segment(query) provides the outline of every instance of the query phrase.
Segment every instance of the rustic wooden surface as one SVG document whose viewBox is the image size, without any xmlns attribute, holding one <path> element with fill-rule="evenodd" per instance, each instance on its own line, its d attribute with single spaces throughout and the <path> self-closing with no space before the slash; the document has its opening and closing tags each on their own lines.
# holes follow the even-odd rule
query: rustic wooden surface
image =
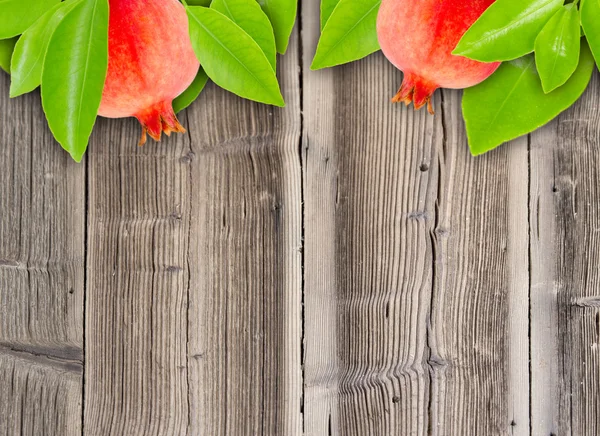
<svg viewBox="0 0 600 436">
<path fill-rule="evenodd" d="M 581 102 L 544 128 L 477 159 L 470 157 L 460 114 L 460 92 L 446 91 L 435 93 L 435 117 L 388 103 L 402 77 L 379 53 L 347 66 L 319 72 L 308 71 L 318 36 L 318 2 L 305 2 L 288 54 L 280 59 L 279 74 L 288 107 L 279 109 L 244 101 L 212 85 L 180 118 L 190 133 L 136 148 L 139 126 L 132 120 L 98 120 L 84 163 L 75 165 L 53 141 L 45 124 L 37 93 L 9 101 L 9 76 L 0 74 L 0 403 L 0 435 L 463 435 L 596 435 L 600 433 L 600 276 L 597 264 L 600 257 L 600 81 L 597 74 Z"/>
<path fill-rule="evenodd" d="M 0 435 L 61 435 L 80 434 L 82 429 L 83 324 L 85 259 L 85 167 L 74 165 L 65 153 L 53 146 L 52 136 L 45 124 L 39 95 L 32 94 L 16 100 L 8 99 L 9 77 L 0 71 L 0 354 Z"/>
</svg>

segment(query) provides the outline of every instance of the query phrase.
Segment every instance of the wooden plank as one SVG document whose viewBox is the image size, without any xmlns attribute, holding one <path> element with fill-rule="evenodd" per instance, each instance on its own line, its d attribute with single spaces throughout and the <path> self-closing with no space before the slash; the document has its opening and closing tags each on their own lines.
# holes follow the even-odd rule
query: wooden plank
<svg viewBox="0 0 600 436">
<path fill-rule="evenodd" d="M 3 391 L 0 401 L 0 435 L 72 435 L 81 434 L 81 384 L 82 374 L 80 361 L 58 361 L 54 358 L 17 352 L 5 348 L 0 350 L 0 381 Z"/>
<path fill-rule="evenodd" d="M 100 120 L 90 148 L 89 181 L 89 286 L 87 300 L 85 429 L 88 434 L 219 434 L 236 429 L 252 434 L 298 434 L 300 423 L 300 345 L 301 227 L 300 190 L 298 81 L 294 43 L 282 69 L 288 106 L 284 111 L 244 101 L 210 85 L 199 102 L 182 117 L 190 133 L 139 149 L 135 145 L 139 128 L 133 120 Z"/>
<path fill-rule="evenodd" d="M 600 362 L 598 346 L 600 333 L 600 274 L 598 268 L 600 253 L 598 234 L 600 215 L 599 165 L 600 159 L 598 140 L 600 133 L 598 110 L 600 103 L 600 81 L 596 73 L 591 85 L 579 102 L 555 121 L 532 135 L 531 154 L 532 183 L 530 196 L 532 246 L 532 315 L 531 319 L 532 379 L 532 434 L 579 435 L 596 435 L 600 433 Z"/>
<path fill-rule="evenodd" d="M 440 174 L 434 242 L 436 259 L 430 335 L 431 353 L 429 360 L 433 379 L 430 430 L 435 434 L 503 435 L 529 435 L 528 318 L 528 229 L 527 198 L 528 192 L 527 139 L 521 139 L 475 159 L 469 154 L 461 114 L 459 93 L 444 91 L 443 118 L 445 140 L 437 155 Z"/>
<path fill-rule="evenodd" d="M 188 263 L 188 249 L 191 183 L 189 165 L 190 141 L 188 135 L 176 135 L 159 143 L 150 142 L 141 149 L 137 145 L 141 127 L 134 119 L 116 120 L 99 119 L 88 152 L 88 205 L 88 283 L 86 301 L 86 357 L 84 423 L 86 435 L 148 435 L 185 434 L 188 424 L 188 404 L 186 368 L 187 304 L 189 282 Z"/>
<path fill-rule="evenodd" d="M 529 208 L 530 212 L 531 290 L 531 422 L 533 434 L 557 434 L 560 405 L 558 401 L 559 368 L 560 353 L 558 347 L 558 315 L 556 273 L 555 268 L 557 255 L 555 239 L 556 229 L 554 214 L 555 178 L 553 164 L 555 151 L 557 120 L 532 134 L 530 155 L 531 167 L 530 198 Z"/>
<path fill-rule="evenodd" d="M 299 148 L 301 119 L 299 97 L 298 40 L 295 34 L 285 57 L 279 59 L 279 75 L 287 107 L 279 109 L 246 101 L 210 85 L 202 98 L 187 114 L 193 145 L 190 164 L 191 178 L 190 278 L 189 343 L 190 435 L 301 435 L 301 372 L 301 239 L 302 229 L 301 174 Z"/>
<path fill-rule="evenodd" d="M 528 434 L 528 404 L 527 301 L 528 286 L 527 245 L 527 185 L 514 182 L 527 180 L 527 144 L 523 141 L 475 160 L 469 155 L 460 114 L 460 94 L 454 91 L 435 94 L 436 117 L 389 104 L 402 76 L 380 54 L 330 71 L 308 72 L 319 32 L 318 3 L 304 2 L 302 15 L 304 42 L 304 132 L 303 151 L 306 217 L 305 268 L 305 431 L 307 435 Z"/>
<path fill-rule="evenodd" d="M 529 360 L 530 344 L 529 325 L 530 289 L 529 247 L 530 241 L 529 216 L 529 184 L 523 182 L 525 178 L 529 179 L 529 136 L 518 139 L 507 145 L 508 163 L 508 174 L 504 174 L 508 179 L 508 224 L 506 240 L 507 258 L 508 311 L 509 333 L 507 353 L 509 357 L 509 376 L 507 382 L 508 416 L 511 436 L 521 436 L 530 435 L 530 364 Z"/>
<path fill-rule="evenodd" d="M 307 435 L 422 434 L 427 431 L 427 395 L 429 383 L 428 370 L 421 364 L 426 346 L 427 317 L 431 295 L 432 252 L 430 242 L 430 220 L 434 215 L 437 172 L 428 170 L 435 156 L 435 146 L 442 138 L 442 126 L 438 119 L 392 106 L 389 101 L 398 83 L 399 75 L 380 54 L 333 70 L 308 73 L 318 34 L 318 6 L 306 1 L 303 5 L 304 61 L 304 166 L 306 215 L 305 312 L 306 349 L 305 368 L 305 429 Z M 427 171 L 420 171 L 421 165 L 428 165 Z"/>
<path fill-rule="evenodd" d="M 0 396 L 0 434 L 52 434 L 71 435 L 81 433 L 82 361 L 83 323 L 85 203 L 84 166 L 75 164 L 53 139 L 46 125 L 38 92 L 9 101 L 9 76 L 0 72 L 0 377 L 3 392 Z M 55 361 L 65 362 L 66 367 L 56 366 Z"/>
</svg>

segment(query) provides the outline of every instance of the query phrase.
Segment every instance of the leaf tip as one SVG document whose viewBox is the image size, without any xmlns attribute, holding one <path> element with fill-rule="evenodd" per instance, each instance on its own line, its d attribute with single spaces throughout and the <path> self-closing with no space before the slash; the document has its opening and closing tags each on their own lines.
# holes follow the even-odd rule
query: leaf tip
<svg viewBox="0 0 600 436">
<path fill-rule="evenodd" d="M 315 56 L 311 65 L 310 68 L 311 71 L 316 71 L 324 68 L 321 61 Z"/>
<path fill-rule="evenodd" d="M 77 163 L 81 163 L 82 160 L 84 155 L 84 152 L 70 152 L 70 155 L 75 162 Z"/>
<path fill-rule="evenodd" d="M 279 107 L 285 107 L 286 105 L 285 101 L 282 96 L 279 96 L 279 98 L 273 102 L 273 105 Z"/>
<path fill-rule="evenodd" d="M 472 147 L 470 145 L 470 152 L 472 157 L 478 157 L 485 153 L 479 150 L 476 150 Z"/>
</svg>

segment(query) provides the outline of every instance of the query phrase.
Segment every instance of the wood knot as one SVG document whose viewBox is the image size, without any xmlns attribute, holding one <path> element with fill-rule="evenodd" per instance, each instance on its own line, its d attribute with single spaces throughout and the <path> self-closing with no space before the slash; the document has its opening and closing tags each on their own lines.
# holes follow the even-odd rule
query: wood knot
<svg viewBox="0 0 600 436">
<path fill-rule="evenodd" d="M 600 296 L 593 296 L 589 297 L 584 297 L 573 300 L 571 304 L 572 306 L 584 308 L 600 308 Z"/>
<path fill-rule="evenodd" d="M 195 157 L 195 153 L 191 152 L 188 152 L 180 158 L 180 162 L 184 164 L 188 164 L 192 162 Z"/>
<path fill-rule="evenodd" d="M 428 212 L 424 211 L 415 211 L 408 214 L 407 217 L 410 220 L 423 220 L 425 221 L 429 220 L 429 216 Z"/>
</svg>

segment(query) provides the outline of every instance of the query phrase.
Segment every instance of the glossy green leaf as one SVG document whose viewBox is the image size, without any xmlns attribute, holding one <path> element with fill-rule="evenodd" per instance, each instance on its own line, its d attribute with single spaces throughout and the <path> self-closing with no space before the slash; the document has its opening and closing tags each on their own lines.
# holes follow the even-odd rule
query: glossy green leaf
<svg viewBox="0 0 600 436">
<path fill-rule="evenodd" d="M 202 6 L 206 7 L 210 6 L 211 2 L 211 0 L 187 0 L 186 3 L 191 6 Z"/>
<path fill-rule="evenodd" d="M 581 7 L 581 23 L 584 30 L 585 34 L 598 66 L 600 69 L 600 0 L 583 0 Z"/>
<path fill-rule="evenodd" d="M 473 155 L 480 155 L 506 142 L 533 131 L 550 121 L 578 100 L 590 81 L 594 66 L 594 60 L 586 43 L 582 39 L 580 62 L 575 72 L 565 84 L 549 94 L 544 93 L 535 65 L 534 56 L 530 55 L 514 61 L 503 63 L 489 79 L 474 87 L 465 90 L 463 100 L 463 114 L 466 125 L 470 148 Z"/>
<path fill-rule="evenodd" d="M 277 49 L 278 53 L 284 54 L 286 51 L 289 43 L 289 39 L 296 19 L 297 9 L 297 0 L 258 0 L 258 2 L 269 19 L 273 27 L 275 36 Z"/>
<path fill-rule="evenodd" d="M 578 66 L 580 54 L 580 25 L 579 12 L 575 4 L 571 3 L 560 9 L 548 22 L 537 37 L 535 44 L 535 57 L 537 70 L 540 76 L 544 92 L 548 93 L 561 86 L 568 80 Z"/>
<path fill-rule="evenodd" d="M 10 74 L 10 67 L 11 59 L 14 49 L 15 45 L 17 42 L 18 38 L 9 38 L 11 39 L 0 40 L 0 68 Z"/>
<path fill-rule="evenodd" d="M 533 51 L 536 38 L 549 19 L 562 7 L 564 0 L 496 0 L 471 27 L 463 36 L 453 53 L 459 55 L 484 62 L 504 61 L 516 59 Z"/>
<path fill-rule="evenodd" d="M 269 61 L 259 46 L 248 34 L 232 21 L 222 14 L 212 9 L 200 7 L 187 7 L 188 18 L 189 16 L 191 41 L 196 55 L 209 78 L 218 85 L 244 98 L 278 106 L 284 106 L 276 75 Z"/>
<path fill-rule="evenodd" d="M 235 23 L 247 33 L 261 48 L 274 69 L 276 68 L 276 47 L 274 33 L 269 19 L 255 0 L 213 0 L 211 7 L 224 15 Z"/>
<path fill-rule="evenodd" d="M 78 0 L 77 5 L 65 16 L 52 35 L 44 63 L 42 79 L 42 103 L 51 130 L 57 140 L 71 155 L 77 162 L 82 160 L 98 112 L 108 65 L 108 0 Z"/>
<path fill-rule="evenodd" d="M 61 1 L 59 0 L 0 0 L 0 39 L 10 38 L 21 34 L 35 22 L 40 17 L 48 10 Z"/>
<path fill-rule="evenodd" d="M 320 9 L 320 15 L 321 31 L 323 30 L 326 24 L 329 19 L 335 8 L 338 4 L 340 0 L 321 0 Z"/>
<path fill-rule="evenodd" d="M 173 102 L 173 106 L 175 113 L 177 113 L 188 107 L 190 105 L 196 100 L 204 88 L 208 80 L 208 77 L 205 72 L 201 67 L 192 83 L 182 94 L 175 98 Z"/>
<path fill-rule="evenodd" d="M 367 0 L 358 2 L 354 0 L 341 0 L 330 16 L 322 32 L 311 68 L 315 70 L 347 63 L 364 57 L 380 49 L 377 36 L 376 28 L 377 14 L 382 0 Z"/>
<path fill-rule="evenodd" d="M 43 64 L 50 39 L 55 30 L 64 17 L 78 2 L 70 2 L 68 3 L 61 3 L 56 5 L 45 13 L 42 17 L 23 34 L 16 45 L 12 60 L 11 69 L 12 73 L 10 93 L 10 97 L 15 97 L 32 91 L 41 84 L 42 72 Z"/>
</svg>

